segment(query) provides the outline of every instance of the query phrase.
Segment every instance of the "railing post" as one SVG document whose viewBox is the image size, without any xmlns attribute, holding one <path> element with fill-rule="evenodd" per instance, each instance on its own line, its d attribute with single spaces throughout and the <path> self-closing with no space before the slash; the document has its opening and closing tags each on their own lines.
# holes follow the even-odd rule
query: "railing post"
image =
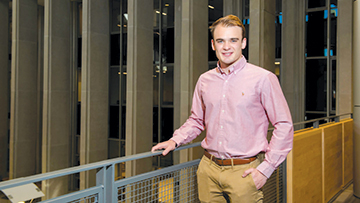
<svg viewBox="0 0 360 203">
<path fill-rule="evenodd" d="M 315 121 L 314 123 L 313 121 L 313 128 L 319 128 L 319 121 Z"/>
<path fill-rule="evenodd" d="M 97 173 L 96 176 L 96 185 L 103 185 L 103 191 L 104 195 L 102 196 L 104 197 L 103 199 L 99 199 L 99 203 L 106 203 L 117 202 L 116 199 L 117 194 L 115 193 L 114 182 L 115 181 L 114 174 L 114 164 L 111 165 L 102 167 Z"/>
</svg>

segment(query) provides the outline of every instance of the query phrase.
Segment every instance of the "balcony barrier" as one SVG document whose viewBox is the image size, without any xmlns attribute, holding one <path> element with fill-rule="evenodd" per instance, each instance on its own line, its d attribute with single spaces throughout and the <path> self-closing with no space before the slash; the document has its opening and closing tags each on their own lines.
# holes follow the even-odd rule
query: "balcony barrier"
<svg viewBox="0 0 360 203">
<path fill-rule="evenodd" d="M 263 189 L 264 195 L 264 202 L 311 202 L 317 198 L 321 202 L 331 201 L 352 178 L 352 173 L 350 169 L 352 161 L 352 119 L 346 119 L 341 121 L 339 117 L 352 114 L 345 114 L 293 124 L 301 126 L 313 122 L 313 127 L 295 131 L 294 142 L 294 148 L 289 155 L 287 160 L 281 164 L 268 180 Z M 96 169 L 96 186 L 50 199 L 41 202 L 49 203 L 58 202 L 85 203 L 108 203 L 113 202 L 126 203 L 187 202 L 193 203 L 199 202 L 197 195 L 196 171 L 199 163 L 199 159 L 149 172 L 127 178 L 116 180 L 115 175 L 115 165 L 121 163 L 161 155 L 162 151 L 158 151 L 154 153 L 149 152 L 106 160 L 98 162 L 46 173 L 0 182 L 0 190 L 56 178 Z M 176 151 L 198 147 L 202 143 L 198 142 L 179 147 Z M 320 125 L 319 122 L 324 120 L 329 123 Z M 270 138 L 273 129 L 269 129 L 268 138 Z M 309 196 L 313 198 L 308 201 L 303 200 Z M 309 159 L 313 161 L 307 163 Z"/>
</svg>

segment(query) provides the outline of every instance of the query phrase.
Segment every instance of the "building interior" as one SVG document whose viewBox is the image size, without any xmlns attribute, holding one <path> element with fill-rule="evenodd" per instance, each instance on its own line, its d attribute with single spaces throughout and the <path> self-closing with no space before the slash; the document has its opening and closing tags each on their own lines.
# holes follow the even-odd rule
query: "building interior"
<svg viewBox="0 0 360 203">
<path fill-rule="evenodd" d="M 360 59 L 355 53 L 360 53 L 360 37 L 359 0 L 177 0 L 0 0 L 0 183 L 19 178 L 147 152 L 157 143 L 170 139 L 174 131 L 181 126 L 189 116 L 194 87 L 200 75 L 208 70 L 215 68 L 218 60 L 211 46 L 211 35 L 209 26 L 219 18 L 229 14 L 239 16 L 246 29 L 247 47 L 242 51 L 248 62 L 264 68 L 277 75 L 291 112 L 295 130 L 312 128 L 313 124 L 305 121 L 323 118 L 318 125 L 333 121 L 330 117 L 340 115 L 339 119 L 353 119 L 351 135 L 351 158 L 342 159 L 343 165 L 351 167 L 350 176 L 341 183 L 337 190 L 328 197 L 323 190 L 322 202 L 334 201 L 349 185 L 354 191 L 350 196 L 360 197 L 360 93 L 360 82 L 356 82 L 360 75 Z M 156 156 L 126 163 L 117 164 L 114 169 L 115 181 L 201 158 L 204 150 L 198 147 L 170 153 L 166 156 Z M 46 196 L 43 200 L 96 186 L 96 170 L 37 183 Z M 291 202 L 285 194 L 275 202 Z M 202 133 L 194 142 L 200 142 L 206 134 Z M 277 174 L 281 177 L 286 169 L 285 165 Z M 3 194 L 0 201 L 8 202 Z"/>
</svg>

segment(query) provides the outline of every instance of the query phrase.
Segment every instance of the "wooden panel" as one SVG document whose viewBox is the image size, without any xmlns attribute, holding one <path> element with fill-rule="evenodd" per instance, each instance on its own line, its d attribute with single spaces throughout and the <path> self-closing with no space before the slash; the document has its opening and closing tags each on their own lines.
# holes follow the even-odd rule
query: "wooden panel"
<svg viewBox="0 0 360 203">
<path fill-rule="evenodd" d="M 343 125 L 343 164 L 344 176 L 343 185 L 345 185 L 350 182 L 353 178 L 353 120 L 351 119 L 347 119 L 341 121 Z"/>
<path fill-rule="evenodd" d="M 324 148 L 324 164 L 323 180 L 324 188 L 324 199 L 327 203 L 335 194 L 341 190 L 342 186 L 343 179 L 342 155 L 342 123 L 335 123 L 337 124 L 328 125 L 322 128 L 323 132 Z"/>
<path fill-rule="evenodd" d="M 293 149 L 289 155 L 287 160 L 288 196 L 288 202 L 302 202 L 322 202 L 322 133 L 321 129 L 313 129 L 303 132 L 299 133 L 295 132 L 294 139 Z"/>
</svg>

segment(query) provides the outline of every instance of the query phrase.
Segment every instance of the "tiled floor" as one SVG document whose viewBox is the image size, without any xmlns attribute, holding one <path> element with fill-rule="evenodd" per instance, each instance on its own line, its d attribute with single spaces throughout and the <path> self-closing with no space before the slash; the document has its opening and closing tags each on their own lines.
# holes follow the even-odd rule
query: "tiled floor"
<svg viewBox="0 0 360 203">
<path fill-rule="evenodd" d="M 352 184 L 347 188 L 345 189 L 333 203 L 360 203 L 360 199 L 355 197 L 353 194 L 353 184 Z"/>
</svg>

